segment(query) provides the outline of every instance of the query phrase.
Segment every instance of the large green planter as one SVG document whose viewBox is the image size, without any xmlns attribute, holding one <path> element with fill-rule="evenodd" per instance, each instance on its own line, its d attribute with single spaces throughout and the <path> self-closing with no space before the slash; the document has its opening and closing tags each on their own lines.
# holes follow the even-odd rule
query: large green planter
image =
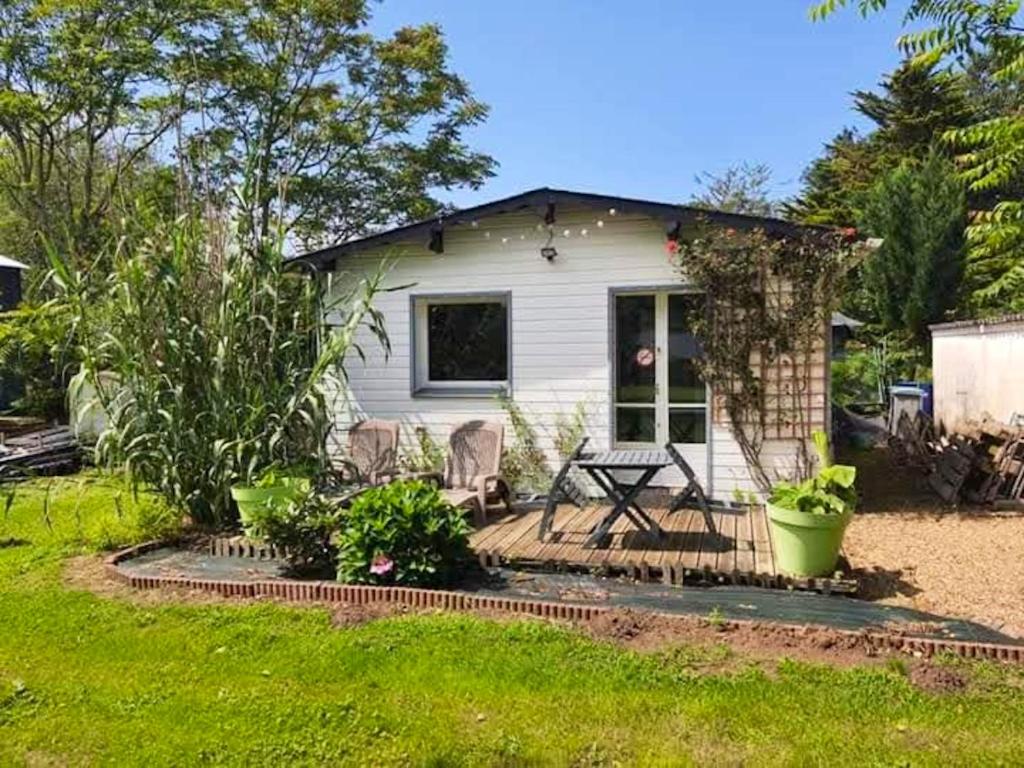
<svg viewBox="0 0 1024 768">
<path fill-rule="evenodd" d="M 262 487 L 235 485 L 231 487 L 231 494 L 238 507 L 240 521 L 244 527 L 249 527 L 255 515 L 268 507 L 284 510 L 293 501 L 307 492 L 310 486 L 310 481 L 305 478 L 282 478 L 280 484 L 267 487 Z"/>
<path fill-rule="evenodd" d="M 853 514 L 851 510 L 842 515 L 817 514 L 782 508 L 769 503 L 767 510 L 773 540 L 776 567 L 785 573 L 794 576 L 828 576 L 834 572 L 844 534 Z"/>
</svg>

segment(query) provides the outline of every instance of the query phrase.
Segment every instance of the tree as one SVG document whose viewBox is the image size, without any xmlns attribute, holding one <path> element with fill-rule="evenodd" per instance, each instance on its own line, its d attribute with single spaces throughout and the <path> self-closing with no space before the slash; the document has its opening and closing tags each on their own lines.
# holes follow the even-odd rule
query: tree
<svg viewBox="0 0 1024 768">
<path fill-rule="evenodd" d="M 180 116 L 180 106 L 169 87 L 181 40 L 195 19 L 191 3 L 162 0 L 68 0 L 59 4 L 42 0 L 15 0 L 0 4 L 0 164 L 0 192 L 23 230 L 42 234 L 76 259 L 97 250 L 103 227 L 123 183 L 138 163 L 149 158 L 161 139 Z"/>
<path fill-rule="evenodd" d="M 719 176 L 708 172 L 703 172 L 695 177 L 698 187 L 703 187 L 702 191 L 694 195 L 690 202 L 693 206 L 707 209 L 759 216 L 773 216 L 777 205 L 772 201 L 769 189 L 772 173 L 768 165 L 743 163 L 729 168 Z"/>
<path fill-rule="evenodd" d="M 873 306 L 875 316 L 884 331 L 906 334 L 920 348 L 928 346 L 928 324 L 942 321 L 949 310 L 956 306 L 963 271 L 967 214 L 965 189 L 951 162 L 936 151 L 920 162 L 906 160 L 882 178 L 872 190 L 865 205 L 862 224 L 869 233 L 883 239 L 882 245 L 864 262 L 863 287 Z"/>
<path fill-rule="evenodd" d="M 238 4 L 221 17 L 216 33 L 207 37 L 195 58 L 204 88 L 197 96 L 204 125 L 189 138 L 197 183 L 225 190 L 245 177 L 253 186 L 245 192 L 247 219 L 252 232 L 265 236 L 278 221 L 308 246 L 345 239 L 397 221 L 432 216 L 442 207 L 430 190 L 465 185 L 476 186 L 492 174 L 493 159 L 466 147 L 462 132 L 485 119 L 487 108 L 473 97 L 466 82 L 450 70 L 444 37 L 436 25 L 403 28 L 386 38 L 376 38 L 366 30 L 370 12 L 366 0 L 259 0 Z"/>
<path fill-rule="evenodd" d="M 932 66 L 917 66 L 905 61 L 894 72 L 883 79 L 879 91 L 857 91 L 853 93 L 855 109 L 874 123 L 875 127 L 864 137 L 847 128 L 825 147 L 823 155 L 814 161 L 804 174 L 804 189 L 796 199 L 784 207 L 789 218 L 806 223 L 851 226 L 860 218 L 866 194 L 881 175 L 896 167 L 906 158 L 923 159 L 939 143 L 944 132 L 968 124 L 976 110 L 969 96 L 967 79 L 962 75 L 935 71 Z"/>
<path fill-rule="evenodd" d="M 845 129 L 826 145 L 821 157 L 815 159 L 803 174 L 803 190 L 799 196 L 783 206 L 785 217 L 806 224 L 853 226 L 859 220 L 864 197 L 878 176 L 880 165 L 880 157 L 875 145 L 871 140 L 860 136 L 852 129 Z"/>
<path fill-rule="evenodd" d="M 992 116 L 984 116 L 964 127 L 947 131 L 943 138 L 958 151 L 957 158 L 970 193 L 996 196 L 987 208 L 975 214 L 966 232 L 970 249 L 968 273 L 975 286 L 971 298 L 976 312 L 988 312 L 1024 309 L 1024 201 L 1020 192 L 1024 187 L 1024 116 L 1018 108 Z M 1016 19 L 1020 3 L 1016 0 L 908 0 L 903 4 L 905 24 L 927 25 L 899 37 L 899 46 L 920 66 L 930 66 L 945 60 L 963 69 L 980 51 L 991 63 L 990 77 L 1011 94 L 1018 92 L 1024 80 L 1024 29 Z M 848 0 L 827 0 L 811 9 L 812 19 L 822 19 L 851 4 Z M 891 4 L 884 0 L 857 0 L 856 5 L 863 15 L 885 9 Z"/>
<path fill-rule="evenodd" d="M 932 65 L 917 65 L 905 60 L 894 72 L 884 78 L 880 84 L 881 91 L 854 91 L 853 96 L 856 110 L 868 118 L 877 126 L 872 135 L 879 152 L 897 163 L 908 157 L 924 158 L 947 130 L 968 125 L 974 117 L 976 109 L 969 99 L 966 76 L 945 71 L 936 71 Z"/>
</svg>

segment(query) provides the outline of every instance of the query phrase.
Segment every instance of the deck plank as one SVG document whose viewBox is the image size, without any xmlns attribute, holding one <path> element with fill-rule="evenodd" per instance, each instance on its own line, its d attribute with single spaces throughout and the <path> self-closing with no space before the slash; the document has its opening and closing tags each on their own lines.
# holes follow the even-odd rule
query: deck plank
<svg viewBox="0 0 1024 768">
<path fill-rule="evenodd" d="M 756 572 L 754 553 L 754 538 L 750 514 L 752 510 L 748 508 L 737 520 L 736 553 L 736 570 L 743 574 L 750 574 Z"/>
<path fill-rule="evenodd" d="M 766 517 L 762 507 L 756 507 L 751 510 L 751 520 L 754 536 L 755 569 L 758 574 L 765 574 L 774 576 L 776 572 Z"/>
<path fill-rule="evenodd" d="M 507 561 L 553 562 L 590 568 L 606 566 L 629 569 L 634 566 L 659 569 L 671 566 L 679 570 L 699 571 L 708 570 L 718 575 L 731 576 L 733 572 L 776 575 L 769 531 L 762 507 L 753 507 L 744 515 L 722 512 L 712 512 L 716 526 L 729 546 L 723 550 L 708 533 L 700 511 L 687 509 L 671 513 L 664 507 L 651 507 L 647 511 L 661 526 L 666 534 L 662 545 L 651 544 L 637 532 L 628 518 L 622 517 L 612 526 L 610 546 L 605 549 L 583 547 L 589 532 L 609 511 L 608 505 L 592 504 L 581 509 L 564 503 L 557 509 L 552 533 L 543 541 L 536 540 L 543 511 L 538 509 L 497 517 L 470 535 L 470 546 Z"/>
</svg>

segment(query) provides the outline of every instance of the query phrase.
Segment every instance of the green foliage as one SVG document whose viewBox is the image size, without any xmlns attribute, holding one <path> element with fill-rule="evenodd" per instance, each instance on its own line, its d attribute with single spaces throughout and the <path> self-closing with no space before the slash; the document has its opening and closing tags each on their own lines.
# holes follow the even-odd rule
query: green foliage
<svg viewBox="0 0 1024 768">
<path fill-rule="evenodd" d="M 357 497 L 346 516 L 344 528 L 339 535 L 338 580 L 347 583 L 392 584 L 412 586 L 441 586 L 455 582 L 472 560 L 467 540 L 470 529 L 463 512 L 447 502 L 435 486 L 423 482 L 398 480 L 385 486 L 370 489 Z"/>
<path fill-rule="evenodd" d="M 364 326 L 386 345 L 379 314 L 370 306 L 382 274 L 336 286 L 287 268 L 281 256 L 281 242 L 255 242 L 231 232 L 225 223 L 184 218 L 172 222 L 152 221 L 147 238 L 126 238 L 109 258 L 110 272 L 100 275 L 83 274 L 54 256 L 55 280 L 75 319 L 86 381 L 95 388 L 108 422 L 97 441 L 97 461 L 122 466 L 132 477 L 165 496 L 169 503 L 203 525 L 225 525 L 233 520 L 230 485 L 250 484 L 265 470 L 302 463 L 325 464 L 325 437 L 331 421 L 329 397 L 340 390 L 344 356 L 355 348 L 355 331 Z M 324 326 L 326 311 L 336 318 L 330 330 Z"/>
<path fill-rule="evenodd" d="M 862 347 L 848 350 L 845 357 L 831 361 L 831 381 L 833 402 L 841 406 L 856 404 L 880 402 L 882 385 L 884 380 L 883 375 L 881 354 L 877 348 Z"/>
<path fill-rule="evenodd" d="M 769 502 L 782 508 L 816 514 L 845 514 L 853 511 L 856 505 L 857 495 L 854 485 L 856 477 L 856 467 L 832 464 L 827 436 L 824 432 L 816 431 L 813 438 L 820 465 L 816 475 L 798 484 L 781 482 L 773 486 Z"/>
<path fill-rule="evenodd" d="M 292 569 L 303 574 L 324 575 L 333 573 L 338 550 L 331 539 L 343 523 L 343 514 L 340 506 L 308 490 L 298 499 L 287 506 L 270 505 L 257 506 L 249 516 L 245 529 L 246 535 L 267 542 L 285 551 Z"/>
<path fill-rule="evenodd" d="M 911 0 L 906 3 L 904 22 L 915 27 L 900 37 L 899 45 L 917 67 L 931 67 L 945 60 L 955 64 L 976 61 L 979 52 L 990 72 L 988 80 L 1000 87 L 1001 95 L 1014 94 L 1008 103 L 1005 99 L 987 101 L 986 106 L 1002 103 L 1006 111 L 995 114 L 983 114 L 964 126 L 951 126 L 942 137 L 955 151 L 970 193 L 987 200 L 985 207 L 973 218 L 966 232 L 970 249 L 967 272 L 973 288 L 970 305 L 972 313 L 1024 310 L 1024 131 L 1024 120 L 1018 102 L 1024 72 L 1024 32 L 1016 20 L 1021 4 L 1015 0 Z M 848 4 L 847 0 L 828 0 L 812 9 L 813 18 L 823 18 Z M 886 9 L 886 0 L 861 0 L 856 4 L 863 14 Z"/>
<path fill-rule="evenodd" d="M 707 296 L 707 307 L 695 302 L 686 320 L 702 344 L 703 354 L 698 363 L 702 376 L 720 400 L 733 434 L 756 483 L 764 492 L 771 488 L 771 479 L 760 455 L 767 429 L 776 425 L 768 423 L 766 394 L 760 371 L 785 359 L 794 361 L 793 385 L 797 394 L 790 409 L 775 411 L 775 418 L 800 434 L 808 435 L 810 414 L 806 404 L 811 366 L 798 362 L 811 359 L 815 346 L 820 342 L 825 319 L 830 316 L 838 279 L 852 256 L 847 236 L 840 233 L 816 233 L 788 239 L 769 236 L 762 230 L 738 231 L 704 224 L 679 244 L 678 267 L 684 279 Z M 815 297 L 818 301 L 809 303 L 807 297 Z M 750 364 L 758 358 L 760 366 Z"/>
<path fill-rule="evenodd" d="M 862 219 L 864 228 L 872 235 L 883 239 L 881 246 L 869 255 L 863 266 L 861 290 L 865 291 L 882 332 L 904 331 L 922 348 L 929 344 L 928 325 L 942 321 L 956 305 L 963 269 L 967 212 L 964 185 L 957 177 L 951 163 L 939 154 L 932 153 L 919 163 L 906 161 L 879 181 L 868 196 Z"/>
<path fill-rule="evenodd" d="M 554 442 L 560 458 L 564 460 L 575 450 L 586 435 L 587 403 L 581 400 L 575 404 L 570 414 L 566 414 L 560 411 L 555 417 L 555 435 Z"/>
<path fill-rule="evenodd" d="M 416 451 L 404 454 L 401 458 L 402 464 L 409 472 L 441 472 L 444 466 L 445 458 L 445 450 L 432 437 L 427 427 L 416 427 L 414 431 L 417 443 Z"/>
<path fill-rule="evenodd" d="M 40 416 L 49 419 L 61 419 L 67 415 L 64 386 L 68 375 L 73 339 L 71 314 L 66 305 L 50 301 L 42 303 L 23 303 L 16 309 L 0 314 L 0 370 L 19 378 L 23 386 L 23 393 L 13 404 L 15 411 L 23 414 Z"/>
<path fill-rule="evenodd" d="M 498 398 L 500 405 L 507 414 L 512 433 L 511 445 L 506 448 L 501 459 L 501 472 L 512 488 L 517 491 L 540 493 L 547 491 L 550 487 L 552 478 L 545 454 L 539 447 L 536 432 L 520 406 L 509 395 L 501 394 Z"/>
<path fill-rule="evenodd" d="M 153 146 L 169 131 L 179 116 L 182 98 L 167 85 L 177 67 L 196 17 L 196 3 L 152 0 L 72 0 L 56 3 L 45 0 L 13 0 L 0 5 L 0 189 L 4 207 L 16 215 L 9 224 L 26 238 L 21 255 L 42 267 L 41 235 L 79 265 L 94 256 L 108 236 L 120 195 L 128 188 L 137 188 L 137 176 L 151 160 Z"/>
<path fill-rule="evenodd" d="M 693 196 L 689 204 L 696 207 L 712 210 L 723 211 L 766 217 L 773 216 L 776 212 L 776 204 L 772 199 L 770 187 L 772 173 L 768 165 L 743 163 L 729 168 L 720 175 L 704 172 L 696 177 L 696 183 L 703 189 Z"/>
<path fill-rule="evenodd" d="M 805 223 L 850 226 L 859 224 L 866 202 L 879 179 L 908 159 L 924 160 L 934 150 L 946 130 L 967 125 L 978 109 L 968 92 L 968 79 L 964 76 L 904 62 L 880 83 L 880 91 L 854 91 L 854 108 L 874 124 L 873 130 L 865 136 L 845 128 L 826 146 L 822 156 L 813 161 L 803 175 L 803 189 L 797 199 L 784 206 L 788 217 Z"/>
<path fill-rule="evenodd" d="M 388 37 L 377 37 L 369 31 L 371 4 L 366 0 L 267 1 L 220 5 L 213 32 L 199 48 L 197 64 L 205 125 L 187 141 L 198 179 L 210 175 L 222 191 L 244 178 L 252 186 L 246 198 L 246 219 L 252 231 L 266 235 L 278 219 L 305 243 L 338 242 L 403 219 L 430 217 L 441 207 L 430 191 L 464 185 L 478 186 L 493 173 L 493 159 L 470 150 L 461 138 L 464 131 L 485 119 L 488 108 L 473 97 L 467 83 L 449 68 L 448 51 L 441 29 L 433 24 L 401 27 Z"/>
<path fill-rule="evenodd" d="M 888 167 L 909 158 L 923 160 L 935 151 L 936 145 L 945 131 L 970 124 L 975 116 L 977 109 L 968 92 L 968 78 L 962 73 L 936 69 L 935 65 L 922 65 L 905 61 L 880 82 L 881 92 L 857 90 L 853 94 L 854 108 L 876 125 L 870 137 L 875 149 Z"/>
<path fill-rule="evenodd" d="M 823 154 L 812 162 L 803 175 L 803 188 L 798 198 L 783 205 L 786 218 L 806 224 L 853 226 L 860 215 L 861 199 L 876 178 L 878 158 L 870 142 L 849 129 L 845 129 L 827 144 Z"/>
<path fill-rule="evenodd" d="M 0 489 L 0 553 L 9 542 L 31 541 L 40 557 L 46 552 L 73 553 L 102 551 L 155 539 L 173 538 L 180 533 L 180 514 L 164 502 L 162 498 L 143 489 L 134 488 L 120 475 L 89 471 L 75 476 L 37 479 Z"/>
</svg>

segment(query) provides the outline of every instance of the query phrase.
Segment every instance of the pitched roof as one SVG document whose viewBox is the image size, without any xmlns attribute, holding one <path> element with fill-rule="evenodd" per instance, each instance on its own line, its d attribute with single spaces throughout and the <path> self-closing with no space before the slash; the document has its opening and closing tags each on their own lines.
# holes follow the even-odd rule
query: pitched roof
<svg viewBox="0 0 1024 768">
<path fill-rule="evenodd" d="M 11 269 L 26 270 L 30 267 L 22 263 L 8 257 L 0 255 L 0 269 Z"/>
<path fill-rule="evenodd" d="M 742 229 L 760 228 L 771 234 L 792 235 L 802 231 L 830 231 L 827 227 L 795 224 L 781 219 L 710 210 L 685 205 L 543 187 L 479 205 L 447 213 L 425 220 L 397 227 L 293 257 L 293 261 L 304 261 L 320 266 L 328 264 L 339 257 L 376 247 L 404 242 L 421 241 L 426 245 L 438 229 L 470 224 L 476 218 L 528 209 L 544 210 L 548 205 L 573 204 L 596 208 L 614 208 L 625 213 L 638 213 L 672 224 L 677 222 L 685 226 L 701 218 L 726 226 Z"/>
</svg>

